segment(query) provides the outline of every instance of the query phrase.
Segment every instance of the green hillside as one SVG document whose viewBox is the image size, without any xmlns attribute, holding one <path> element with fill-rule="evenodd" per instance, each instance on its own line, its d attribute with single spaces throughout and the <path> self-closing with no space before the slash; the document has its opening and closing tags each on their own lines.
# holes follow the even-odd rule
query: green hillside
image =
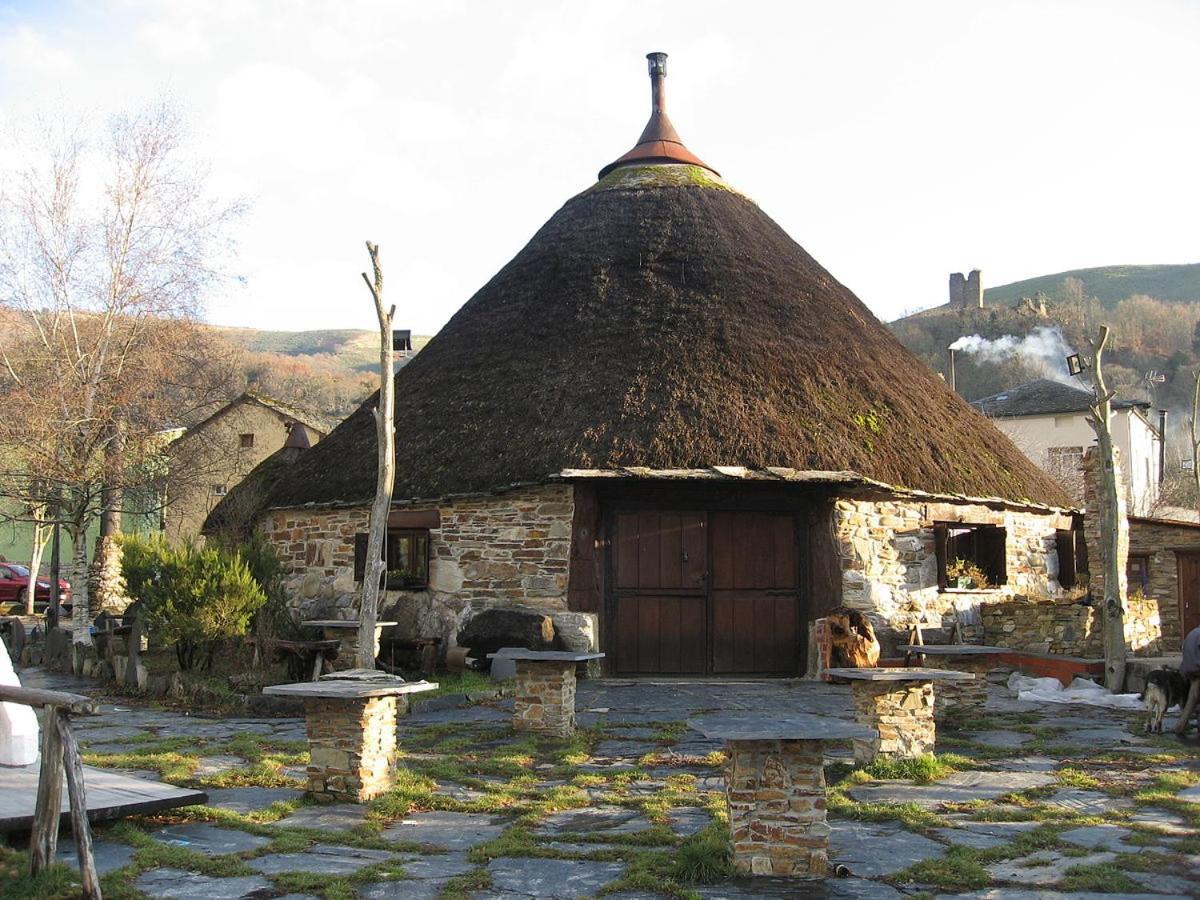
<svg viewBox="0 0 1200 900">
<path fill-rule="evenodd" d="M 1200 263 L 1190 264 L 1127 266 L 1109 266 L 1066 271 L 1032 278 L 997 286 L 984 285 L 985 290 L 984 301 L 986 305 L 1008 305 L 1041 292 L 1056 299 L 1065 278 L 1080 279 L 1085 295 L 1098 299 L 1106 307 L 1112 308 L 1120 301 L 1131 296 L 1144 295 L 1168 302 L 1200 302 Z"/>
</svg>

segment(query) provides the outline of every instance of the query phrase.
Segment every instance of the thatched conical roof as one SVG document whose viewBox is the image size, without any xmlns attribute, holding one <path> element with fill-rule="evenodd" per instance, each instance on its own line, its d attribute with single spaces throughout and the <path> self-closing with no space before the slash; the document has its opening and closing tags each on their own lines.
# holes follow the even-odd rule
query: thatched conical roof
<svg viewBox="0 0 1200 900">
<path fill-rule="evenodd" d="M 650 54 L 653 113 L 637 147 L 602 170 L 602 180 L 567 202 L 396 376 L 397 499 L 428 499 L 546 481 L 566 469 L 699 469 L 712 466 L 779 467 L 858 474 L 908 489 L 1068 506 L 1064 492 L 891 335 L 868 309 L 750 200 L 727 185 L 683 146 L 664 112 L 664 54 Z M 376 450 L 372 398 L 286 471 L 270 491 L 266 506 L 368 502 L 375 492 Z"/>
</svg>

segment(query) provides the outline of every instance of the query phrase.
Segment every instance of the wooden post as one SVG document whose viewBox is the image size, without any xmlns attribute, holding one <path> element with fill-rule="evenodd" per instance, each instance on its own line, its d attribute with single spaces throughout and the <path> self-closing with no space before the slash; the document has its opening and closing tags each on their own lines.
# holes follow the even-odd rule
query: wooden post
<svg viewBox="0 0 1200 900">
<path fill-rule="evenodd" d="M 394 380 L 392 325 L 395 309 L 385 310 L 383 303 L 383 278 L 378 245 L 367 241 L 367 248 L 373 265 L 374 281 L 362 272 L 363 279 L 372 293 L 380 331 L 380 387 L 378 404 L 374 411 L 378 452 L 376 493 L 370 513 L 366 561 L 360 605 L 359 641 L 357 667 L 364 669 L 375 669 L 376 627 L 380 589 L 386 565 L 382 554 L 391 502 L 395 467 Z"/>
<path fill-rule="evenodd" d="M 56 723 L 62 746 L 63 761 L 70 805 L 71 826 L 77 850 L 82 885 L 81 896 L 87 900 L 100 900 L 101 892 L 98 874 L 95 867 L 92 849 L 92 839 L 87 813 L 87 805 L 82 763 L 76 739 L 70 728 L 69 715 L 64 712 L 59 714 Z"/>
<path fill-rule="evenodd" d="M 140 665 L 140 651 L 142 636 L 142 626 L 140 616 L 132 619 L 127 637 L 127 662 L 124 681 L 127 686 L 138 687 L 138 677 L 137 672 Z"/>
<path fill-rule="evenodd" d="M 46 870 L 54 862 L 61 811 L 61 800 L 63 773 L 63 751 L 58 724 L 59 710 L 53 706 L 47 706 L 43 724 L 41 762 L 34 818 L 30 839 L 30 874 L 35 876 Z"/>
<path fill-rule="evenodd" d="M 1111 425 L 1111 402 L 1113 394 L 1107 389 L 1102 370 L 1102 355 L 1109 337 L 1109 327 L 1101 326 L 1098 340 L 1092 345 L 1093 353 L 1091 364 L 1093 373 L 1095 396 L 1088 418 L 1089 423 L 1096 434 L 1099 452 L 1098 492 L 1100 509 L 1093 511 L 1100 519 L 1100 548 L 1103 565 L 1104 598 L 1103 605 L 1103 641 L 1105 656 L 1105 687 L 1115 693 L 1123 690 L 1126 665 L 1126 646 L 1124 622 L 1124 599 L 1119 555 L 1120 531 L 1120 504 L 1117 489 Z"/>
</svg>

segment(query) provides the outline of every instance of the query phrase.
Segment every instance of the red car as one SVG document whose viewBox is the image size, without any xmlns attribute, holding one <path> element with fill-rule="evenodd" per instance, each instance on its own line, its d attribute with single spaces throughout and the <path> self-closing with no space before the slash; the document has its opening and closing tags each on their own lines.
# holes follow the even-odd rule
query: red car
<svg viewBox="0 0 1200 900">
<path fill-rule="evenodd" d="M 29 569 L 21 565 L 10 563 L 0 563 L 0 604 L 14 603 L 23 608 L 27 600 L 29 580 Z M 35 604 L 43 609 L 48 604 L 50 582 L 48 578 L 38 578 L 35 596 Z M 70 601 L 70 586 L 68 582 L 59 578 L 59 598 L 64 601 Z"/>
</svg>

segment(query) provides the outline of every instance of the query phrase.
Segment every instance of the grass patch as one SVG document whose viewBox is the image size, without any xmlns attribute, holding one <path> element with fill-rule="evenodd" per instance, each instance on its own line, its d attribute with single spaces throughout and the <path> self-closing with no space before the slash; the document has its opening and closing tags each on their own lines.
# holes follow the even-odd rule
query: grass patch
<svg viewBox="0 0 1200 900">
<path fill-rule="evenodd" d="M 1065 891 L 1131 892 L 1135 893 L 1144 891 L 1144 887 L 1128 877 L 1116 863 L 1095 864 L 1074 866 L 1066 870 L 1065 876 L 1058 884 L 1058 888 Z"/>
<path fill-rule="evenodd" d="M 27 853 L 0 846 L 0 878 L 3 882 L 2 896 L 16 900 L 63 900 L 79 896 L 80 881 L 76 872 L 62 863 L 55 863 L 35 877 L 28 874 L 29 858 Z"/>
<path fill-rule="evenodd" d="M 930 783 L 961 769 L 974 768 L 974 761 L 957 754 L 946 754 L 939 756 L 927 753 L 911 759 L 901 759 L 880 757 L 861 771 L 873 779 L 892 780 L 910 780 L 920 784 Z"/>
<path fill-rule="evenodd" d="M 679 881 L 690 883 L 711 884 L 729 877 L 733 874 L 732 854 L 724 825 L 711 825 L 686 839 L 674 852 L 673 877 Z"/>
<path fill-rule="evenodd" d="M 935 885 L 941 888 L 951 890 L 975 890 L 989 885 L 991 881 L 990 877 L 980 861 L 976 852 L 962 846 L 952 846 L 942 858 L 922 860 L 892 877 L 900 881 L 913 881 L 923 884 Z"/>
</svg>

